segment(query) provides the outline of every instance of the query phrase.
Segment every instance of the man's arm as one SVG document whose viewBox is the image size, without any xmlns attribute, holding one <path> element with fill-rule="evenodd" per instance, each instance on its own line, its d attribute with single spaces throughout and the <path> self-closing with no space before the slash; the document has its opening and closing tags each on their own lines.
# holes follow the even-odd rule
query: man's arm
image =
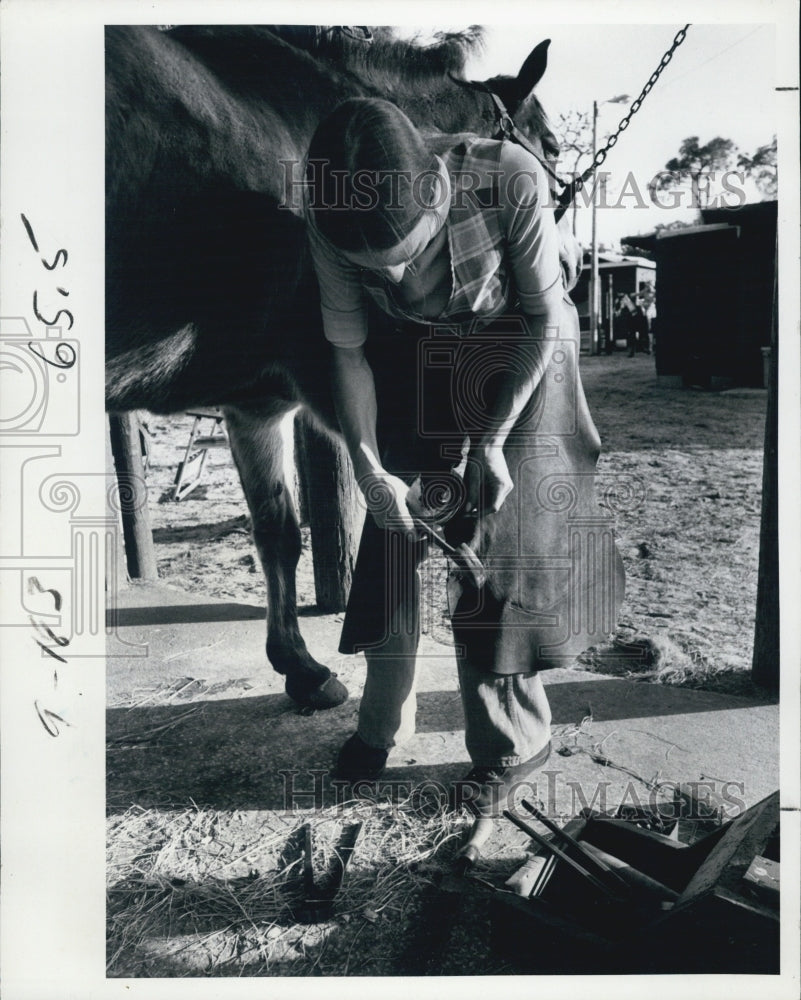
<svg viewBox="0 0 801 1000">
<path fill-rule="evenodd" d="M 477 508 L 483 512 L 496 513 L 514 487 L 502 452 L 509 434 L 544 376 L 556 343 L 561 305 L 553 302 L 542 315 L 523 317 L 529 334 L 525 341 L 515 342 L 518 347 L 515 369 L 510 369 L 505 355 L 504 362 L 504 374 L 486 411 L 486 429 L 472 441 L 468 459 L 467 480 L 468 509 Z M 492 359 L 488 351 L 487 363 L 491 365 Z"/>
<path fill-rule="evenodd" d="M 339 257 L 310 227 L 309 232 L 311 250 L 321 296 L 321 311 L 325 335 L 332 347 L 332 386 L 337 415 L 354 467 L 357 480 L 372 514 L 381 527 L 391 526 L 412 533 L 414 529 L 405 501 L 408 489 L 401 479 L 389 475 L 381 465 L 376 438 L 376 401 L 373 374 L 364 355 L 363 346 L 367 336 L 367 312 L 358 270 Z"/>
<path fill-rule="evenodd" d="M 466 478 L 468 503 L 485 512 L 497 512 L 513 487 L 503 454 L 503 448 L 509 433 L 543 377 L 553 352 L 561 314 L 563 289 L 559 256 L 559 240 L 552 210 L 549 205 L 547 176 L 538 161 L 520 145 L 503 142 L 500 159 L 503 181 L 500 189 L 506 198 L 501 211 L 506 237 L 506 258 L 528 334 L 525 340 L 512 342 L 519 348 L 514 369 L 510 368 L 506 349 L 499 365 L 503 373 L 493 399 L 487 401 L 486 431 L 472 441 Z M 490 348 L 487 355 L 488 372 L 494 368 Z"/>
<path fill-rule="evenodd" d="M 333 361 L 332 368 L 334 402 L 341 429 L 354 467 L 356 478 L 370 510 L 379 525 L 415 534 L 414 524 L 406 502 L 408 487 L 401 479 L 388 473 L 381 464 L 376 435 L 377 406 L 373 373 L 361 347 L 344 347 L 332 346 Z"/>
</svg>

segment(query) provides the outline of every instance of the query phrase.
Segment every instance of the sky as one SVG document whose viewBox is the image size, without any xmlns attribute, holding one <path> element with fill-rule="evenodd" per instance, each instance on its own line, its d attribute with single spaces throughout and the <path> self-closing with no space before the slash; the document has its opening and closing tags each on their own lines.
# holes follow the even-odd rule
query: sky
<svg viewBox="0 0 801 1000">
<path fill-rule="evenodd" d="M 598 210 L 598 238 L 601 243 L 616 244 L 621 236 L 649 232 L 660 222 L 692 221 L 697 214 L 686 194 L 683 207 L 673 210 L 651 206 L 647 183 L 679 149 L 682 139 L 696 134 L 702 144 L 717 136 L 733 140 L 742 152 L 752 153 L 758 146 L 768 143 L 776 130 L 775 95 L 775 25 L 744 22 L 740 24 L 694 24 L 603 166 L 609 172 L 607 202 L 623 206 Z M 484 52 L 470 58 L 466 75 L 481 80 L 500 73 L 516 74 L 531 49 L 544 38 L 551 38 L 548 71 L 535 92 L 552 120 L 573 109 L 591 112 L 593 100 L 599 103 L 598 135 L 613 131 L 630 104 L 603 104 L 610 98 L 623 94 L 636 98 L 683 23 L 596 25 L 528 23 L 524 25 L 488 25 Z M 587 244 L 590 238 L 590 210 L 579 209 L 577 235 Z M 749 200 L 759 200 L 759 195 L 751 185 L 745 185 Z M 649 207 L 639 205 L 635 187 Z"/>
</svg>

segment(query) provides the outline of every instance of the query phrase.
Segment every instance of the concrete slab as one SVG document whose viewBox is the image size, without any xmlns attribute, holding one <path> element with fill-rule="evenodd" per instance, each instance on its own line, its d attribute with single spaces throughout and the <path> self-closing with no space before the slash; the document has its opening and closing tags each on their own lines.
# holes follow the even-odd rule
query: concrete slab
<svg viewBox="0 0 801 1000">
<path fill-rule="evenodd" d="M 327 774 L 340 743 L 354 730 L 365 659 L 336 654 L 341 615 L 304 615 L 300 626 L 312 654 L 335 670 L 351 692 L 351 699 L 337 709 L 304 717 L 283 692 L 283 679 L 271 670 L 264 655 L 264 608 L 226 603 L 156 585 L 137 585 L 120 592 L 108 657 L 109 807 L 123 810 L 135 802 L 145 806 L 179 806 L 190 800 L 219 808 L 289 809 L 328 805 L 343 791 L 329 785 Z M 732 812 L 757 801 L 778 787 L 778 704 L 621 679 L 570 669 L 551 671 L 545 678 L 553 711 L 554 752 L 536 787 L 521 789 L 520 796 L 540 798 L 552 815 L 573 815 L 584 805 L 612 808 L 623 802 L 642 804 L 671 797 L 674 784 L 702 781 L 726 798 Z M 441 794 L 468 769 L 454 657 L 443 636 L 425 635 L 421 647 L 418 695 L 418 732 L 408 744 L 392 751 L 383 789 L 403 796 L 405 788 L 431 797 Z"/>
</svg>

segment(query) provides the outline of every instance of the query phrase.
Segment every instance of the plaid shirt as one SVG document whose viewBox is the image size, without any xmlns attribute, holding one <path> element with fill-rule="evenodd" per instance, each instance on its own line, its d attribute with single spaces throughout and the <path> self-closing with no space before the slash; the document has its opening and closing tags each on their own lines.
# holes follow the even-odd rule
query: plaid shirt
<svg viewBox="0 0 801 1000">
<path fill-rule="evenodd" d="M 437 321 L 467 326 L 477 319 L 489 319 L 502 315 L 513 303 L 513 294 L 504 258 L 505 235 L 497 182 L 501 145 L 500 141 L 471 138 L 442 155 L 452 181 L 452 201 L 446 222 L 452 266 L 452 288 L 449 300 Z M 431 320 L 409 311 L 400 305 L 393 284 L 376 272 L 364 271 L 362 277 L 363 286 L 381 310 L 395 318 L 430 324 Z M 472 181 L 477 176 L 482 179 L 477 189 Z"/>
<path fill-rule="evenodd" d="M 517 307 L 535 316 L 555 294 L 561 300 L 562 288 L 557 230 L 541 209 L 540 192 L 547 189 L 547 179 L 537 161 L 516 144 L 470 137 L 441 154 L 451 179 L 452 196 L 445 224 L 451 268 L 449 297 L 445 308 L 435 317 L 415 313 L 404 302 L 402 289 L 380 273 L 351 263 L 310 226 L 308 230 L 312 255 L 320 289 L 323 324 L 327 339 L 341 348 L 363 345 L 368 333 L 366 298 L 371 297 L 381 311 L 395 318 L 419 324 L 446 324 L 462 336 Z M 517 188 L 518 174 L 523 183 Z"/>
</svg>

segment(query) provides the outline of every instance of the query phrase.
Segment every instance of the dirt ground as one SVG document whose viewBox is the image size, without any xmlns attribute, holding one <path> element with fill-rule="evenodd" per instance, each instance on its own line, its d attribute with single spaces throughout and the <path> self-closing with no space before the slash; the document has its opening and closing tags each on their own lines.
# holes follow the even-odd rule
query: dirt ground
<svg viewBox="0 0 801 1000">
<path fill-rule="evenodd" d="M 627 573 L 627 587 L 616 636 L 622 654 L 639 642 L 648 652 L 637 668 L 656 680 L 736 693 L 749 691 L 758 562 L 765 390 L 741 388 L 717 393 L 664 385 L 656 378 L 653 357 L 645 355 L 629 358 L 622 351 L 610 357 L 582 358 L 581 369 L 588 401 L 603 442 L 599 484 L 608 476 L 626 476 L 631 498 L 616 518 L 619 547 Z M 267 595 L 249 532 L 250 523 L 236 472 L 228 449 L 209 450 L 201 485 L 178 504 L 172 501 L 172 484 L 189 436 L 191 418 L 146 416 L 150 437 L 149 479 L 152 518 L 160 578 L 172 586 L 222 599 L 263 602 Z M 311 610 L 315 603 L 309 532 L 303 528 L 303 552 L 297 574 L 298 606 Z M 611 673 L 631 671 L 632 656 L 615 657 L 615 646 L 600 655 L 591 652 L 580 658 L 585 667 Z"/>
<path fill-rule="evenodd" d="M 442 885 L 470 819 L 422 801 L 358 800 L 300 817 L 258 807 L 175 800 L 159 788 L 158 805 L 132 793 L 127 800 L 108 802 L 108 975 L 113 977 L 483 975 L 517 972 L 492 946 L 488 907 L 483 900 L 443 893 Z M 618 355 L 581 360 L 588 401 L 604 443 L 599 482 L 608 474 L 628 476 L 630 500 L 617 516 L 618 541 L 629 581 L 614 644 L 581 657 L 583 669 L 626 674 L 632 665 L 631 646 L 646 650 L 638 678 L 748 695 L 757 579 L 765 391 L 748 388 L 716 393 L 666 386 L 656 380 L 652 357 Z M 163 582 L 196 595 L 253 604 L 265 600 L 265 586 L 250 536 L 247 511 L 228 449 L 211 450 L 200 487 L 179 503 L 172 501 L 172 484 L 189 436 L 192 419 L 149 415 L 150 457 L 148 481 L 159 572 Z M 313 825 L 316 871 L 333 863 L 344 828 L 357 821 L 364 825 L 333 920 L 307 927 L 297 919 L 299 855 L 287 851 L 306 821 Z M 171 705 L 145 731 L 109 730 L 109 775 L 119 768 L 150 781 L 175 758 L 174 744 L 189 739 L 209 705 Z M 250 778 L 250 743 L 236 744 L 237 726 L 262 727 L 260 699 L 239 698 L 221 706 L 231 717 L 223 727 L 233 782 Z M 315 602 L 308 530 L 304 529 L 297 588 L 300 607 L 312 614 Z M 525 838 L 521 833 L 510 854 L 493 853 L 491 875 L 498 884 L 520 864 Z M 330 617 L 332 649 L 338 638 L 338 623 Z M 537 971 L 547 971 L 548 954 L 541 954 Z"/>
</svg>

